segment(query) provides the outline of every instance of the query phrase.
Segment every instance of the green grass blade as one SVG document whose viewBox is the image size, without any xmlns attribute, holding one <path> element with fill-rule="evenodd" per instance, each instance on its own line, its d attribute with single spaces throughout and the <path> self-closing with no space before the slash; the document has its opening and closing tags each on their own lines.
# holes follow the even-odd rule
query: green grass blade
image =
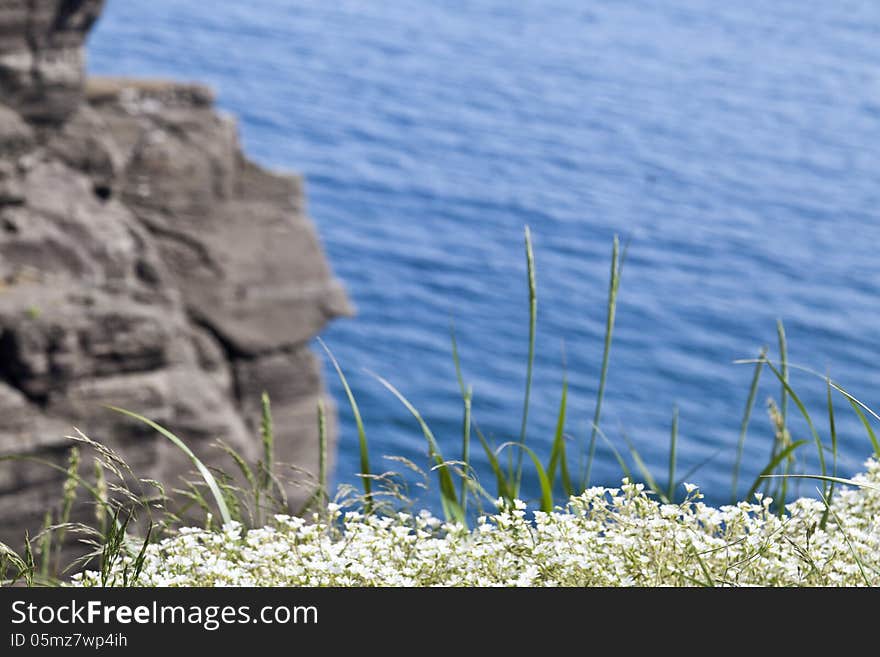
<svg viewBox="0 0 880 657">
<path fill-rule="evenodd" d="M 631 455 L 644 481 L 653 492 L 664 502 L 668 503 L 669 499 L 666 496 L 665 492 L 657 483 L 650 471 L 641 457 L 634 443 L 624 433 L 623 435 Z"/>
<path fill-rule="evenodd" d="M 551 484 L 546 472 L 535 452 L 531 449 L 525 446 L 512 442 L 508 442 L 500 445 L 497 451 L 499 452 L 508 447 L 519 447 L 531 458 L 538 476 L 541 493 L 541 503 L 540 507 L 543 512 L 550 513 L 553 509 L 553 501 Z"/>
<path fill-rule="evenodd" d="M 787 341 L 784 326 L 782 320 L 778 318 L 777 323 L 777 330 L 780 358 L 780 371 L 782 375 L 783 383 L 780 394 L 780 411 L 782 416 L 783 426 L 784 430 L 787 425 L 788 396 L 786 387 L 789 381 L 789 373 L 788 358 Z"/>
<path fill-rule="evenodd" d="M 710 587 L 714 588 L 716 586 L 716 582 L 712 576 L 710 571 L 703 558 L 693 545 L 691 543 L 691 551 L 693 555 L 697 560 L 701 570 L 707 582 L 701 583 L 703 587 Z"/>
<path fill-rule="evenodd" d="M 470 441 L 471 435 L 473 390 L 471 386 L 466 386 L 462 373 L 455 332 L 454 323 L 450 322 L 450 331 L 453 361 L 464 407 L 464 414 L 462 432 L 462 441 L 461 458 L 464 465 L 461 484 L 461 503 L 462 509 L 466 514 L 468 498 L 467 491 L 470 468 Z"/>
<path fill-rule="evenodd" d="M 778 475 L 767 474 L 762 477 L 769 478 L 778 478 L 783 477 L 795 479 L 808 479 L 817 480 L 830 483 L 835 483 L 880 491 L 880 486 L 867 483 L 862 481 L 832 476 L 828 476 L 809 474 L 800 474 Z"/>
<path fill-rule="evenodd" d="M 605 332 L 602 362 L 591 433 L 586 466 L 582 481 L 582 488 L 588 487 L 590 483 L 592 465 L 595 453 L 596 440 L 600 423 L 602 406 L 607 377 L 616 313 L 617 298 L 622 268 L 619 252 L 619 238 L 615 235 L 613 242 Z"/>
<path fill-rule="evenodd" d="M 139 552 L 134 562 L 134 567 L 132 577 L 128 584 L 134 586 L 137 582 L 141 574 L 146 555 L 146 551 L 150 543 L 154 527 L 152 520 L 148 525 L 146 533 Z"/>
<path fill-rule="evenodd" d="M 466 392 L 466 387 L 462 372 L 455 330 L 454 322 L 450 322 L 450 334 L 452 354 L 458 384 L 460 389 L 461 395 L 464 399 Z"/>
<path fill-rule="evenodd" d="M 676 486 L 680 485 L 686 482 L 690 484 L 689 478 L 714 459 L 724 450 L 723 446 L 687 470 L 685 474 L 676 482 Z"/>
<path fill-rule="evenodd" d="M 864 417 L 862 411 L 864 411 L 876 420 L 880 421 L 880 415 L 866 404 L 847 391 L 844 387 L 832 380 L 830 383 L 831 387 L 847 399 L 855 410 L 856 408 L 861 409 L 856 411 L 860 418 Z M 799 370 L 825 380 L 828 376 L 818 372 L 810 368 L 798 365 L 789 364 L 789 368 Z M 878 442 L 876 436 L 866 421 L 863 424 L 868 432 L 869 437 L 877 455 L 880 456 L 880 442 Z M 751 364 L 759 361 L 751 359 L 733 361 L 737 364 Z M 765 358 L 763 362 L 770 363 Z"/>
<path fill-rule="evenodd" d="M 838 526 L 838 529 L 843 533 L 844 539 L 852 555 L 855 560 L 861 575 L 867 587 L 872 587 L 873 585 L 865 572 L 862 562 L 855 550 L 851 542 L 849 535 L 839 517 L 834 511 L 831 506 L 831 500 L 823 496 L 822 501 L 826 508 L 826 517 L 830 512 Z"/>
<path fill-rule="evenodd" d="M 552 487 L 555 483 L 556 468 L 559 467 L 562 486 L 566 496 L 569 497 L 574 493 L 568 470 L 564 431 L 567 408 L 567 395 L 568 387 L 567 376 L 564 376 L 561 397 L 553 443 L 549 462 L 546 471 Z"/>
<path fill-rule="evenodd" d="M 28 588 L 33 587 L 34 578 L 36 571 L 36 566 L 34 558 L 32 543 L 27 529 L 25 532 L 25 550 L 24 554 L 25 568 L 24 577 Z"/>
<path fill-rule="evenodd" d="M 512 501 L 513 496 L 508 486 L 508 482 L 501 465 L 494 450 L 490 446 L 488 442 L 477 425 L 474 423 L 474 429 L 488 458 L 491 468 L 496 476 L 498 497 L 507 500 L 508 502 Z"/>
<path fill-rule="evenodd" d="M 755 367 L 741 424 L 737 447 L 736 459 L 733 472 L 732 481 L 732 485 L 731 504 L 735 503 L 737 496 L 737 490 L 745 442 L 752 412 L 755 404 L 761 373 L 766 355 L 766 349 L 762 349 L 758 360 L 755 364 Z"/>
<path fill-rule="evenodd" d="M 880 416 L 868 406 L 850 393 L 839 384 L 831 379 L 831 386 L 845 397 L 855 402 L 863 409 L 880 422 Z M 817 371 L 811 368 L 796 364 L 789 363 L 789 368 L 798 370 L 816 377 L 824 381 L 828 379 L 828 375 Z M 740 359 L 734 361 L 734 364 L 753 364 L 758 362 L 758 359 Z M 769 359 L 763 359 L 767 363 L 772 363 L 773 361 Z"/>
<path fill-rule="evenodd" d="M 519 444 L 522 447 L 518 450 L 516 471 L 514 483 L 514 493 L 518 493 L 522 478 L 523 450 L 526 440 L 528 418 L 535 352 L 535 346 L 537 311 L 537 299 L 535 269 L 534 256 L 530 230 L 526 225 L 525 230 L 525 250 L 526 254 L 529 302 L 529 336 L 528 357 L 525 392 L 524 397 L 521 428 Z"/>
<path fill-rule="evenodd" d="M 360 469 L 361 479 L 364 491 L 364 511 L 369 515 L 373 509 L 373 504 L 371 486 L 371 474 L 369 460 L 368 445 L 363 423 L 359 408 L 348 382 L 337 360 L 329 348 L 322 339 L 316 338 L 330 360 L 344 389 L 352 411 L 357 428 L 360 453 Z"/>
<path fill-rule="evenodd" d="M 780 419 L 778 431 L 779 435 L 783 437 L 789 435 L 787 431 L 788 407 L 788 395 L 786 387 L 789 383 L 789 375 L 787 345 L 787 341 L 783 324 L 781 319 L 777 319 L 777 333 L 780 358 L 780 371 L 782 375 L 780 397 L 780 404 L 779 415 Z M 783 478 L 780 488 L 779 499 L 780 514 L 784 513 L 784 507 L 786 503 L 788 480 Z M 787 458 L 784 463 L 784 473 L 790 473 L 791 459 Z M 781 443 L 774 440 L 772 453 L 774 456 Z"/>
<path fill-rule="evenodd" d="M 243 478 L 250 488 L 250 492 L 253 499 L 254 507 L 252 510 L 247 504 L 244 504 L 249 516 L 251 525 L 256 526 L 262 526 L 263 524 L 261 513 L 261 485 L 258 481 L 253 471 L 242 456 L 233 448 L 221 440 L 218 440 L 214 445 L 230 457 Z M 258 463 L 257 467 L 262 468 L 263 463 Z M 228 501 L 229 494 L 224 495 Z M 229 493 L 225 489 L 224 493 Z M 231 514 L 234 509 L 230 509 Z"/>
<path fill-rule="evenodd" d="M 817 448 L 821 473 L 827 476 L 827 471 L 824 453 L 824 449 L 820 438 L 812 420 L 804 405 L 782 374 L 769 360 L 765 360 L 765 364 L 774 374 L 782 384 L 791 399 L 795 404 L 806 421 Z"/>
<path fill-rule="evenodd" d="M 251 488 L 256 492 L 258 485 L 257 481 L 252 470 L 243 457 L 230 446 L 222 441 L 217 441 L 216 446 L 230 457 L 243 477 Z"/>
<path fill-rule="evenodd" d="M 880 457 L 880 443 L 868 420 L 857 403 L 849 398 L 849 402 L 862 424 L 866 431 L 873 448 L 875 457 Z"/>
<path fill-rule="evenodd" d="M 829 419 L 829 427 L 832 449 L 832 475 L 837 477 L 838 457 L 838 443 L 834 408 L 832 394 L 831 380 L 827 377 L 826 382 L 827 404 Z M 823 515 L 820 526 L 823 530 L 827 523 L 828 515 L 830 508 L 830 503 L 833 499 L 835 488 L 835 482 L 831 481 L 829 488 L 827 498 L 829 504 L 826 504 L 826 511 Z"/>
<path fill-rule="evenodd" d="M 798 448 L 810 441 L 801 440 L 793 442 L 785 448 L 774 455 L 755 480 L 744 499 L 747 501 L 751 499 L 757 491 L 763 479 L 767 478 L 785 457 L 786 458 Z"/>
<path fill-rule="evenodd" d="M 462 462 L 464 466 L 463 471 L 461 485 L 461 504 L 463 512 L 466 514 L 467 510 L 467 490 L 470 468 L 470 436 L 472 420 L 471 418 L 472 408 L 472 387 L 468 386 L 464 399 L 464 411 L 462 435 Z"/>
<path fill-rule="evenodd" d="M 259 471 L 260 475 L 259 480 L 259 484 L 262 491 L 268 491 L 272 484 L 272 473 L 274 469 L 274 431 L 270 398 L 267 392 L 263 391 L 261 398 L 261 419 L 260 430 L 261 442 L 263 449 L 263 459 Z"/>
<path fill-rule="evenodd" d="M 7 574 L 5 566 L 0 569 L 0 586 L 13 586 L 21 577 L 26 575 L 28 568 L 26 561 L 14 550 L 4 543 L 0 542 L 0 561 L 17 569 L 18 573 L 10 580 L 4 580 Z"/>
<path fill-rule="evenodd" d="M 66 526 L 69 521 L 73 506 L 76 500 L 78 485 L 76 479 L 79 471 L 80 455 L 78 447 L 74 446 L 69 450 L 68 468 L 68 472 L 63 485 L 62 502 L 62 507 L 58 522 L 60 528 L 55 539 L 57 544 L 56 565 L 56 572 L 60 571 L 61 567 L 61 556 L 66 536 Z"/>
<path fill-rule="evenodd" d="M 52 534 L 53 520 L 51 510 L 47 510 L 44 519 L 38 549 L 40 556 L 40 575 L 43 580 L 48 580 L 50 572 L 50 565 L 52 554 Z"/>
<path fill-rule="evenodd" d="M 317 407 L 318 427 L 319 449 L 319 486 L 318 490 L 319 500 L 319 506 L 322 510 L 327 500 L 328 492 L 327 459 L 327 438 L 326 415 L 324 401 L 319 397 Z"/>
<path fill-rule="evenodd" d="M 676 457 L 676 453 L 678 434 L 679 408 L 675 405 L 674 410 L 671 428 L 670 445 L 669 461 L 668 484 L 666 497 L 672 502 L 674 501 L 675 483 Z"/>
<path fill-rule="evenodd" d="M 114 406 L 109 406 L 108 408 L 138 421 L 152 428 L 173 443 L 188 457 L 196 468 L 211 492 L 224 523 L 232 522 L 232 518 L 219 486 L 211 472 L 183 441 L 171 432 L 160 425 L 139 414 Z"/>
<path fill-rule="evenodd" d="M 437 441 L 429 427 L 418 411 L 404 395 L 392 384 L 381 376 L 373 374 L 381 384 L 393 394 L 407 409 L 414 417 L 420 426 L 429 448 L 429 455 L 434 462 L 437 470 L 443 504 L 449 520 L 454 519 L 463 524 L 467 524 L 462 508 L 458 502 L 454 484 L 449 467 L 442 457 Z"/>
<path fill-rule="evenodd" d="M 99 505 L 103 507 L 109 514 L 113 511 L 108 501 L 104 499 L 98 489 L 77 473 L 72 473 L 66 468 L 43 458 L 27 455 L 4 455 L 0 457 L 0 462 L 7 461 L 28 461 L 36 463 L 55 470 L 71 477 L 91 495 Z"/>
<path fill-rule="evenodd" d="M 179 514 L 181 517 L 191 508 L 195 507 L 201 510 L 205 515 L 205 529 L 211 529 L 213 522 L 213 516 L 210 504 L 202 493 L 198 484 L 194 482 L 187 482 L 187 488 L 174 491 L 189 502 L 181 508 Z"/>
<path fill-rule="evenodd" d="M 778 505 L 779 506 L 778 514 L 781 518 L 785 512 L 785 505 L 787 501 L 788 482 L 788 478 L 783 478 L 782 483 L 780 487 Z M 789 474 L 790 472 L 791 457 L 785 458 L 784 474 Z"/>
<path fill-rule="evenodd" d="M 612 452 L 618 463 L 624 476 L 629 480 L 634 481 L 634 478 L 625 460 L 612 442 L 601 429 L 597 429 L 597 434 L 606 444 Z"/>
</svg>

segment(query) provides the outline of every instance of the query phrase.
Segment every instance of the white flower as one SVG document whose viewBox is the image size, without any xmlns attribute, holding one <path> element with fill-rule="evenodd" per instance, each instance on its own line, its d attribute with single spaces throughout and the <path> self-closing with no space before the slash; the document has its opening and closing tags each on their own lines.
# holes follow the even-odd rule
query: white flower
<svg viewBox="0 0 880 657">
<path fill-rule="evenodd" d="M 780 519 L 770 508 L 770 497 L 758 495 L 756 502 L 713 508 L 699 502 L 696 485 L 684 484 L 689 497 L 680 505 L 661 504 L 642 486 L 625 480 L 620 489 L 592 488 L 570 499 L 567 506 L 550 513 L 536 511 L 527 516 L 527 504 L 517 499 L 511 507 L 499 500 L 497 513 L 480 517 L 472 530 L 425 513 L 366 516 L 353 510 L 341 515 L 338 504 L 330 507 L 331 522 L 276 515 L 271 526 L 247 530 L 236 522 L 219 529 L 184 528 L 146 550 L 139 586 L 524 586 L 627 586 L 688 585 L 705 580 L 704 567 L 716 581 L 738 585 L 864 585 L 864 571 L 873 584 L 880 584 L 880 492 L 875 488 L 843 488 L 835 496 L 824 528 L 825 505 L 816 499 L 799 499 L 786 506 L 787 517 Z M 880 462 L 870 459 L 858 480 L 875 487 L 880 481 Z M 111 585 L 122 585 L 124 570 L 132 566 L 133 556 L 117 562 L 110 570 Z M 101 574 L 90 571 L 71 577 L 73 586 L 100 586 Z"/>
</svg>

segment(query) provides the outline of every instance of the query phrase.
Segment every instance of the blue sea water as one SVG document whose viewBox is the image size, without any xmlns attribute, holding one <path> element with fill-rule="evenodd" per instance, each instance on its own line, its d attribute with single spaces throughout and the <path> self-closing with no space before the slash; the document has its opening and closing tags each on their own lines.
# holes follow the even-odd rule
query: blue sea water
<svg viewBox="0 0 880 657">
<path fill-rule="evenodd" d="M 367 371 L 387 376 L 421 411 L 450 459 L 458 455 L 462 410 L 450 351 L 449 322 L 454 317 L 465 377 L 475 388 L 475 420 L 498 443 L 519 436 L 529 319 L 522 228 L 528 223 L 534 235 L 539 301 L 538 344 L 528 442 L 546 455 L 556 422 L 564 359 L 570 383 L 568 431 L 575 454 L 588 432 L 598 380 L 612 236 L 631 241 L 623 277 L 602 428 L 624 453 L 623 433 L 630 437 L 659 480 L 664 482 L 672 406 L 680 406 L 679 474 L 709 459 L 692 477 L 714 502 L 727 499 L 739 426 L 753 370 L 732 363 L 776 342 L 775 319 L 786 321 L 791 360 L 830 373 L 867 402 L 880 405 L 878 323 L 880 312 L 880 4 L 873 0 L 745 0 L 725 4 L 707 0 L 539 0 L 267 0 L 110 2 L 88 45 L 93 73 L 175 77 L 209 82 L 218 91 L 219 105 L 240 117 L 244 147 L 259 162 L 305 174 L 310 208 L 335 271 L 347 286 L 359 315 L 333 324 L 324 336 L 347 371 L 364 416 L 373 456 L 401 455 L 427 466 L 424 441 L 415 420 Z M 779 397 L 779 385 L 765 376 L 742 462 L 749 481 L 766 462 L 773 434 L 765 412 L 767 396 Z M 871 447 L 844 400 L 837 398 L 841 474 L 857 471 Z M 339 404 L 342 434 L 336 478 L 352 483 L 358 464 L 355 428 L 336 379 L 327 375 Z M 824 383 L 794 372 L 792 380 L 828 441 Z M 592 481 L 613 485 L 621 472 L 609 448 L 600 443 Z M 791 405 L 794 438 L 811 437 Z M 487 461 L 479 453 L 475 465 L 485 478 Z"/>
</svg>

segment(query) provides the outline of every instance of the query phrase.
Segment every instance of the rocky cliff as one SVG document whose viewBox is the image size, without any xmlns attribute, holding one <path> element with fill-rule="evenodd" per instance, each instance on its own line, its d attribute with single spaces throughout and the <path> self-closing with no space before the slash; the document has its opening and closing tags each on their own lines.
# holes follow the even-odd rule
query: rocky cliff
<svg viewBox="0 0 880 657">
<path fill-rule="evenodd" d="M 208 444 L 220 438 L 251 458 L 259 452 L 255 428 L 262 390 L 272 397 L 280 459 L 313 473 L 317 467 L 316 405 L 323 392 L 319 364 L 306 344 L 330 319 L 350 311 L 346 295 L 330 271 L 304 206 L 301 180 L 266 171 L 242 155 L 234 121 L 213 108 L 212 91 L 198 85 L 121 79 L 85 79 L 82 44 L 104 0 L 0 0 L 0 454 L 23 453 L 61 459 L 74 426 L 121 449 L 137 473 L 171 483 L 190 468 L 173 446 L 102 406 L 112 404 L 140 412 L 180 433 L 206 461 L 219 459 Z M 20 539 L 24 528 L 37 526 L 59 491 L 56 473 L 44 467 L 0 462 L 0 541 Z M 306 486 L 289 490 L 294 502 L 308 495 Z"/>
</svg>

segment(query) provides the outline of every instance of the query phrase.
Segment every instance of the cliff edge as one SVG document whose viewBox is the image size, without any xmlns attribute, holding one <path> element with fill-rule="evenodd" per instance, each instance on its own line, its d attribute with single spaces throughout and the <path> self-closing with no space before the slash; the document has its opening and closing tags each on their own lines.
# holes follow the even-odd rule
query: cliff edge
<svg viewBox="0 0 880 657">
<path fill-rule="evenodd" d="M 213 109 L 213 93 L 202 85 L 123 79 L 85 79 L 82 42 L 102 9 L 103 0 L 0 0 L 0 454 L 20 453 L 62 460 L 74 425 L 121 450 L 137 474 L 173 484 L 191 468 L 172 445 L 102 407 L 111 403 L 141 413 L 179 433 L 208 463 L 219 461 L 218 451 L 206 447 L 218 438 L 254 460 L 260 451 L 256 428 L 262 391 L 272 397 L 279 460 L 301 467 L 306 482 L 317 469 L 316 403 L 324 394 L 319 364 L 307 343 L 332 318 L 351 312 L 346 294 L 329 269 L 313 226 L 305 213 L 301 179 L 266 171 L 242 154 L 234 121 Z M 34 530 L 59 494 L 58 475 L 44 466 L 0 462 L 0 541 L 19 542 L 25 527 Z M 309 484 L 289 489 L 294 506 L 311 492 Z"/>
</svg>

